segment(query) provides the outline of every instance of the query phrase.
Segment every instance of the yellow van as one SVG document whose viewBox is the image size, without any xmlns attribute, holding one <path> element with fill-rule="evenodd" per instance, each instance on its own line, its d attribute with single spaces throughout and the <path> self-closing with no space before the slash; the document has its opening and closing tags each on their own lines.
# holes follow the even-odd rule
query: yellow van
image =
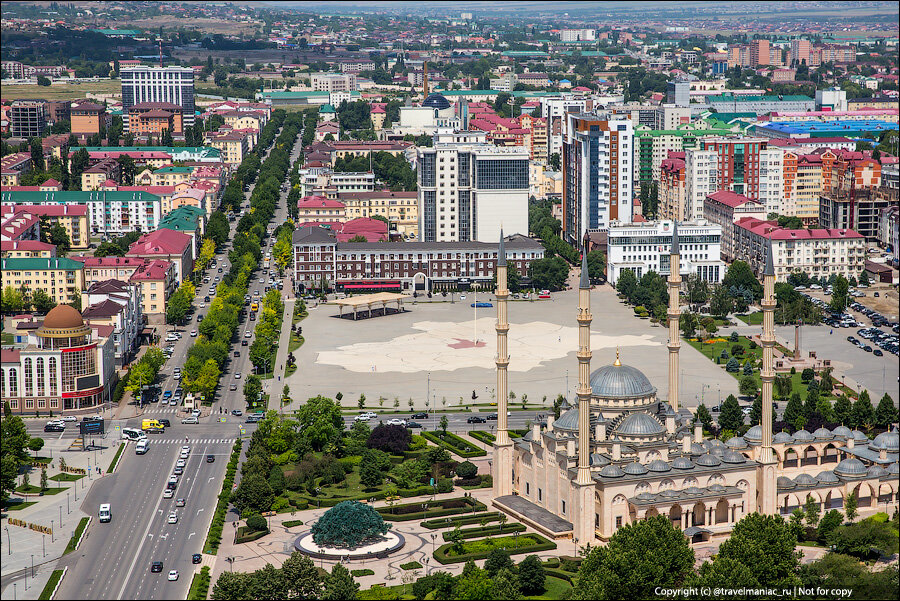
<svg viewBox="0 0 900 601">
<path fill-rule="evenodd" d="M 164 427 L 158 420 L 154 419 L 142 419 L 142 430 L 152 432 L 164 432 Z"/>
</svg>

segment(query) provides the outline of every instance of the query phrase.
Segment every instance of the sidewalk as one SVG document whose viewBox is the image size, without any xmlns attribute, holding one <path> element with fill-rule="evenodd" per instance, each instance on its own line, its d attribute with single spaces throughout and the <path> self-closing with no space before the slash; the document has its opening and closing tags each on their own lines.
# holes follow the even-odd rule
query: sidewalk
<svg viewBox="0 0 900 601">
<path fill-rule="evenodd" d="M 293 325 L 293 315 L 296 298 L 287 298 L 284 303 L 284 311 L 282 325 L 278 341 L 275 365 L 273 371 L 273 377 L 264 381 L 264 390 L 269 396 L 269 408 L 281 409 L 281 394 L 284 384 L 287 359 Z M 272 405 L 273 398 L 279 407 Z"/>
</svg>

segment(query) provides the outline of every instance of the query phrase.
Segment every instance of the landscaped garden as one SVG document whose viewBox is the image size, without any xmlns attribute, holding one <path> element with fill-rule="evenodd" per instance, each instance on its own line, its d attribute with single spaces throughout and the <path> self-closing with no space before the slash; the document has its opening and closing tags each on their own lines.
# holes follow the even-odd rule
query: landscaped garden
<svg viewBox="0 0 900 601">
<path fill-rule="evenodd" d="M 494 549 L 500 549 L 511 555 L 525 553 L 530 553 L 554 549 L 558 546 L 551 541 L 535 533 L 530 533 L 521 535 L 490 537 L 465 542 L 460 540 L 440 546 L 434 553 L 434 558 L 440 563 L 444 564 L 461 562 L 486 558 Z"/>
</svg>

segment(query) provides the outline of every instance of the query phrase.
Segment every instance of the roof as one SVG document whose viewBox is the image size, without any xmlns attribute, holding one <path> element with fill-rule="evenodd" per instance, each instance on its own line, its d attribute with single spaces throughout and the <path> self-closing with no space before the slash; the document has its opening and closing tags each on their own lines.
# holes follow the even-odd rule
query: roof
<svg viewBox="0 0 900 601">
<path fill-rule="evenodd" d="M 105 300 L 101 302 L 90 306 L 81 313 L 84 318 L 100 318 L 111 317 L 118 314 L 123 311 L 124 306 L 109 300 Z"/>
<path fill-rule="evenodd" d="M 336 200 L 329 199 L 321 196 L 308 196 L 299 199 L 297 204 L 298 208 L 315 208 L 319 207 L 330 208 L 345 208 L 344 204 Z"/>
<path fill-rule="evenodd" d="M 10 270 L 82 270 L 83 264 L 70 258 L 54 257 L 48 258 L 2 258 L 2 267 L 3 271 Z"/>
<path fill-rule="evenodd" d="M 169 269 L 172 263 L 164 260 L 154 260 L 139 267 L 130 278 L 132 280 L 164 280 Z"/>
<path fill-rule="evenodd" d="M 161 229 L 142 235 L 130 248 L 126 255 L 130 256 L 155 255 L 169 255 L 174 254 L 181 255 L 184 251 L 191 243 L 191 236 L 180 232 L 168 229 Z"/>
<path fill-rule="evenodd" d="M 721 190 L 707 195 L 708 198 L 734 208 L 750 203 L 756 204 L 762 207 L 763 205 L 757 201 L 738 193 L 726 190 Z"/>
<path fill-rule="evenodd" d="M 17 240 L 7 241 L 5 240 L 0 243 L 0 250 L 5 252 L 10 251 L 49 251 L 55 249 L 55 245 L 34 240 Z"/>
<path fill-rule="evenodd" d="M 360 295 L 355 295 L 351 297 L 343 299 L 332 300 L 332 304 L 348 307 L 357 307 L 367 305 L 371 303 L 392 302 L 412 298 L 411 295 L 385 292 Z"/>
<path fill-rule="evenodd" d="M 642 372 L 636 368 L 621 364 L 617 359 L 616 363 L 599 368 L 591 374 L 590 381 L 593 395 L 602 398 L 631 398 L 646 397 L 656 393 L 656 389 Z"/>
<path fill-rule="evenodd" d="M 47 313 L 42 325 L 42 329 L 65 329 L 78 328 L 84 325 L 84 321 L 79 311 L 70 305 L 58 305 Z"/>
<path fill-rule="evenodd" d="M 787 229 L 779 227 L 776 221 L 765 221 L 751 217 L 745 217 L 735 222 L 735 226 L 748 230 L 755 234 L 771 240 L 813 240 L 836 239 L 864 239 L 863 235 L 851 229 L 820 228 L 808 229 Z"/>
</svg>

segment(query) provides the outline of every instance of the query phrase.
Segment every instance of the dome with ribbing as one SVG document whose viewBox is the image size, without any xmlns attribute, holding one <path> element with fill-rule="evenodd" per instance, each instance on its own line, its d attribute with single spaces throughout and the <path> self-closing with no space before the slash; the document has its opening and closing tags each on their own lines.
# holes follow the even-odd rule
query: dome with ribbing
<svg viewBox="0 0 900 601">
<path fill-rule="evenodd" d="M 869 439 L 866 434 L 858 430 L 853 430 L 852 434 L 854 441 L 858 443 L 868 443 Z"/>
<path fill-rule="evenodd" d="M 822 483 L 838 483 L 839 480 L 833 471 L 827 470 L 819 473 L 816 477 L 817 480 Z"/>
<path fill-rule="evenodd" d="M 632 462 L 624 467 L 622 470 L 625 474 L 632 475 L 642 475 L 647 473 L 647 468 L 641 464 L 637 462 Z"/>
<path fill-rule="evenodd" d="M 676 457 L 672 462 L 672 467 L 676 469 L 690 469 L 694 467 L 693 463 L 686 457 Z"/>
<path fill-rule="evenodd" d="M 579 428 L 579 414 L 577 408 L 572 408 L 561 415 L 559 419 L 553 422 L 553 426 L 554 430 L 559 430 L 577 432 Z"/>
<path fill-rule="evenodd" d="M 727 451 L 722 457 L 722 461 L 726 463 L 733 464 L 738 464 L 746 462 L 746 457 L 740 453 L 733 451 Z"/>
<path fill-rule="evenodd" d="M 722 457 L 726 452 L 727 448 L 725 447 L 713 446 L 708 453 L 716 457 Z"/>
<path fill-rule="evenodd" d="M 652 461 L 648 464 L 647 469 L 653 472 L 666 472 L 671 470 L 671 466 L 666 462 L 659 459 Z"/>
<path fill-rule="evenodd" d="M 706 449 L 703 445 L 699 443 L 693 442 L 691 444 L 691 448 L 690 453 L 693 455 L 702 455 L 706 453 Z"/>
<path fill-rule="evenodd" d="M 888 473 L 892 475 L 896 475 L 900 474 L 900 466 L 897 462 L 893 462 L 889 464 L 887 469 Z"/>
<path fill-rule="evenodd" d="M 744 439 L 752 443 L 757 443 L 761 442 L 762 436 L 762 428 L 759 424 L 750 428 L 744 435 Z"/>
<path fill-rule="evenodd" d="M 640 370 L 630 366 L 621 364 L 617 360 L 616 364 L 604 366 L 596 370 L 591 374 L 590 383 L 593 395 L 602 399 L 624 399 L 641 398 L 655 395 L 657 390 Z"/>
<path fill-rule="evenodd" d="M 879 478 L 888 475 L 888 471 L 883 467 L 879 465 L 873 465 L 867 468 L 867 476 L 871 478 Z"/>
<path fill-rule="evenodd" d="M 787 477 L 783 476 L 779 476 L 777 479 L 777 489 L 792 489 L 796 487 L 794 481 Z"/>
<path fill-rule="evenodd" d="M 709 454 L 705 454 L 697 458 L 695 462 L 696 465 L 706 467 L 712 467 L 717 466 L 721 464 L 720 460 L 714 456 Z"/>
<path fill-rule="evenodd" d="M 637 412 L 629 415 L 616 427 L 615 432 L 620 435 L 625 436 L 655 436 L 663 433 L 665 429 L 660 422 L 653 417 L 645 413 Z"/>
<path fill-rule="evenodd" d="M 831 433 L 836 437 L 848 438 L 852 437 L 852 431 L 847 427 L 842 425 L 835 428 Z"/>
<path fill-rule="evenodd" d="M 440 110 L 450 108 L 451 104 L 446 97 L 439 93 L 432 93 L 423 101 L 422 106 Z"/>
<path fill-rule="evenodd" d="M 637 495 L 636 498 L 638 501 L 649 502 L 654 501 L 654 496 L 650 493 L 644 492 Z"/>
<path fill-rule="evenodd" d="M 794 433 L 793 438 L 795 442 L 809 442 L 814 440 L 814 436 L 809 432 L 804 429 L 802 429 Z"/>
<path fill-rule="evenodd" d="M 599 474 L 601 477 L 614 478 L 622 477 L 624 474 L 622 470 L 618 467 L 614 465 L 608 465 L 600 470 Z"/>
<path fill-rule="evenodd" d="M 812 435 L 818 440 L 827 440 L 833 438 L 833 433 L 825 427 L 819 427 Z"/>
<path fill-rule="evenodd" d="M 703 491 L 699 488 L 695 486 L 690 486 L 682 490 L 682 493 L 685 495 L 695 496 L 703 494 Z"/>
<path fill-rule="evenodd" d="M 610 460 L 604 456 L 598 453 L 592 453 L 589 457 L 590 462 L 590 466 L 598 466 L 602 467 L 610 464 Z"/>
<path fill-rule="evenodd" d="M 817 485 L 817 480 L 812 476 L 806 473 L 802 473 L 795 477 L 794 481 L 797 486 L 809 487 Z"/>
<path fill-rule="evenodd" d="M 773 438 L 773 443 L 780 444 L 784 444 L 793 442 L 793 438 L 788 432 L 781 431 L 776 434 Z"/>
<path fill-rule="evenodd" d="M 725 487 L 721 484 L 717 483 L 714 483 L 707 487 L 709 491 L 717 494 L 725 491 Z"/>
<path fill-rule="evenodd" d="M 841 461 L 834 469 L 836 475 L 844 477 L 862 477 L 866 475 L 867 471 L 865 465 L 858 459 L 851 457 Z"/>
<path fill-rule="evenodd" d="M 675 498 L 680 496 L 682 494 L 678 491 L 673 490 L 669 489 L 658 493 L 660 497 L 671 498 Z"/>
<path fill-rule="evenodd" d="M 875 450 L 879 450 L 883 449 L 890 453 L 897 453 L 900 448 L 900 435 L 895 429 L 894 431 L 886 432 L 880 434 L 869 444 L 869 448 Z"/>
<path fill-rule="evenodd" d="M 731 438 L 725 443 L 727 447 L 734 449 L 744 449 L 748 446 L 746 442 L 743 437 L 738 436 Z"/>
</svg>

